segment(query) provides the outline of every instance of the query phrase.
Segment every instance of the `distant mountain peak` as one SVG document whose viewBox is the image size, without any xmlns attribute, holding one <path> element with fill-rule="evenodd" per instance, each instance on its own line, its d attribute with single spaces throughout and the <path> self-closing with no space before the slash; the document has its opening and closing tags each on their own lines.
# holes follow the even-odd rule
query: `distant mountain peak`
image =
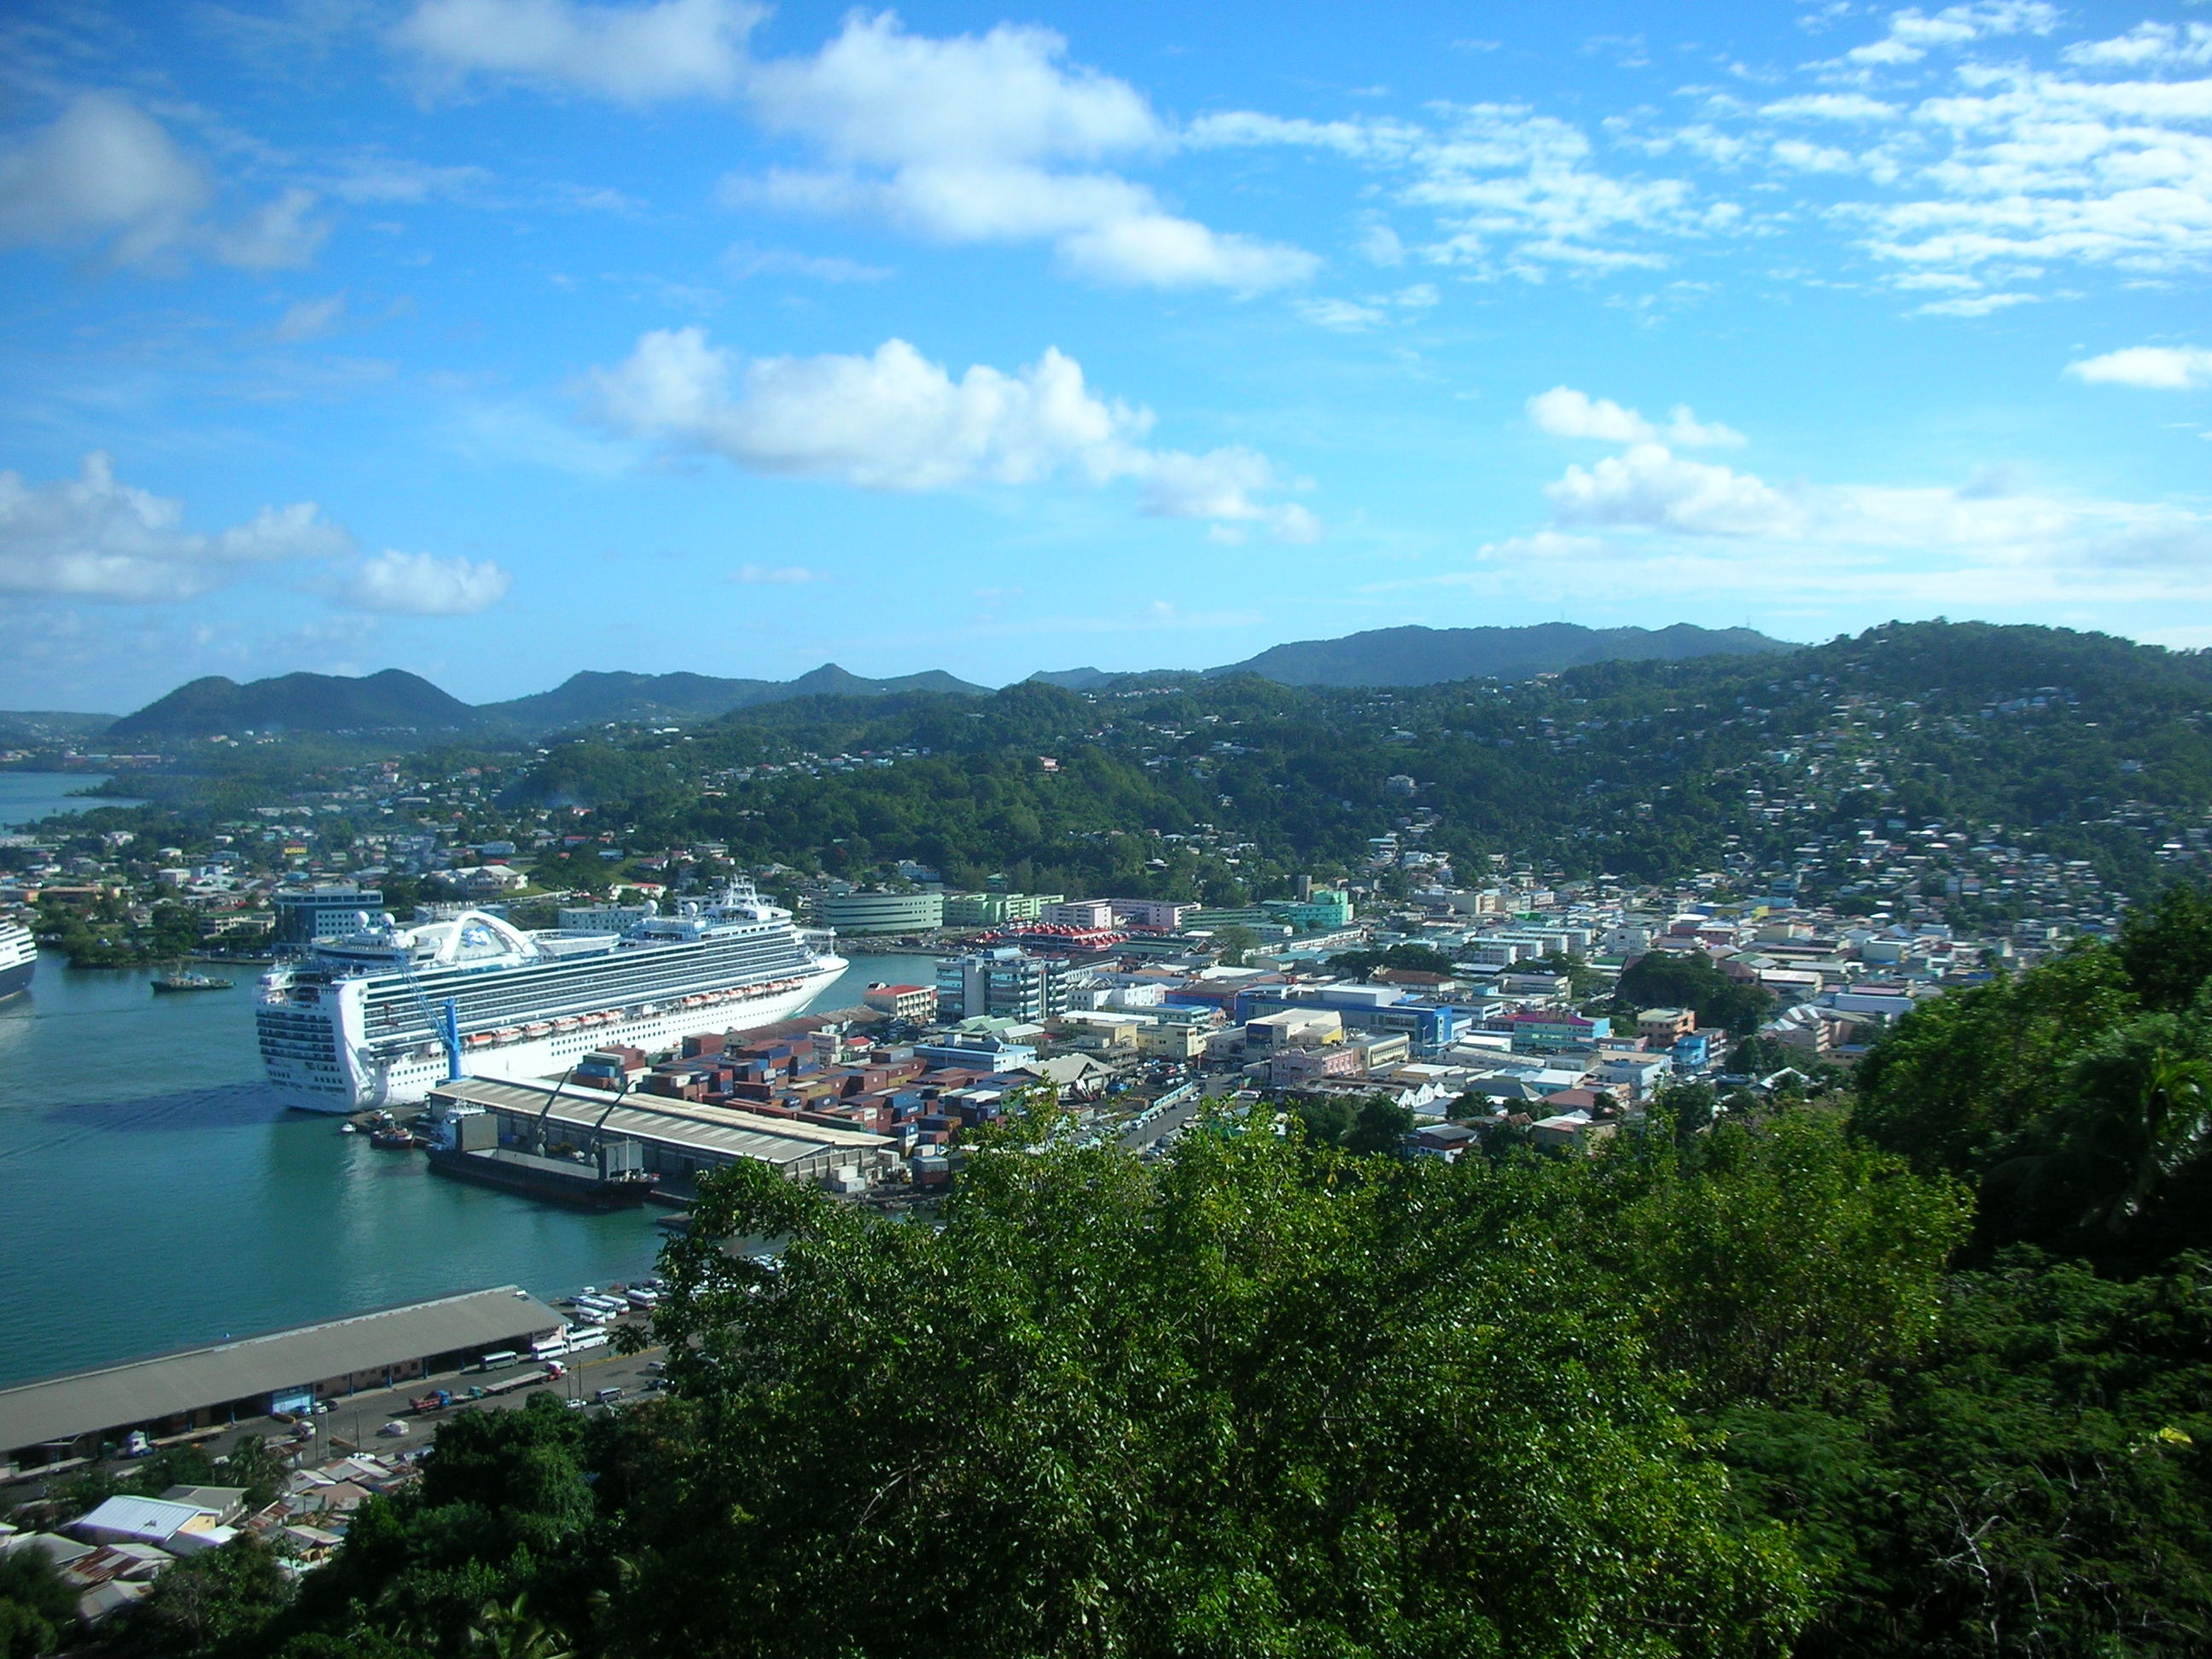
<svg viewBox="0 0 2212 1659">
<path fill-rule="evenodd" d="M 1746 629 L 1711 629 L 1684 623 L 1654 630 L 1636 627 L 1593 629 L 1568 622 L 1519 627 L 1432 628 L 1412 625 L 1365 631 L 1332 640 L 1297 641 L 1278 645 L 1242 662 L 1207 670 L 1209 677 L 1246 672 L 1291 685 L 1414 685 L 1480 678 L 1520 678 L 1608 660 L 1680 659 L 1702 656 L 1785 652 L 1800 647 Z"/>
</svg>

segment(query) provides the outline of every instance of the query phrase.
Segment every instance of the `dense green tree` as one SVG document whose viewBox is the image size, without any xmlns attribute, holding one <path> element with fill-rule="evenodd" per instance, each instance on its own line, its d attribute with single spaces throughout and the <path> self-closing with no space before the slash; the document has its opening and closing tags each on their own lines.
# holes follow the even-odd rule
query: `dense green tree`
<svg viewBox="0 0 2212 1659">
<path fill-rule="evenodd" d="M 1048 1120 L 1020 1144 L 976 1152 L 939 1229 L 883 1226 L 763 1170 L 738 1167 L 708 1178 L 690 1237 L 668 1252 L 675 1291 L 657 1316 L 678 1388 L 697 1408 L 698 1445 L 617 1610 L 641 1646 L 705 1655 L 1514 1654 L 1779 1652 L 1803 1612 L 1807 1588 L 1778 1534 L 1716 1524 L 1723 1495 L 1589 1275 L 1533 1241 L 1545 1231 L 1544 1176 L 1351 1158 L 1222 1121 L 1189 1136 L 1158 1166 L 1066 1143 Z M 777 1274 L 723 1253 L 715 1237 L 763 1233 L 790 1240 Z"/>
<path fill-rule="evenodd" d="M 1454 960 L 1446 953 L 1427 945 L 1403 943 L 1380 949 L 1363 949 L 1336 953 L 1326 959 L 1329 970 L 1364 980 L 1381 969 L 1393 969 L 1451 976 L 1459 971 Z"/>
<path fill-rule="evenodd" d="M 2212 1248 L 2212 1030 L 2197 1018 L 2154 1013 L 2099 1034 L 2077 1053 L 2045 1111 L 2022 1137 L 2026 1148 L 2018 1157 L 1994 1166 L 1983 1184 L 1982 1232 L 1990 1242 L 2027 1239 L 2115 1265 L 2156 1263 L 2184 1249 Z"/>
<path fill-rule="evenodd" d="M 276 1498 L 286 1474 L 286 1462 L 260 1435 L 241 1436 L 212 1470 L 217 1484 L 243 1488 L 246 1493 L 244 1501 L 248 1512 L 260 1510 Z"/>
<path fill-rule="evenodd" d="M 56 1650 L 74 1630 L 76 1594 L 47 1558 L 35 1549 L 19 1547 L 0 1553 L 0 1659 L 34 1659 Z"/>
<path fill-rule="evenodd" d="M 1248 954 L 1256 947 L 1259 942 L 1257 934 L 1250 928 L 1239 924 L 1232 924 L 1218 930 L 1213 935 L 1212 944 L 1224 966 L 1243 966 Z"/>
<path fill-rule="evenodd" d="M 1753 981 L 1731 979 L 1702 951 L 1680 952 L 1650 951 L 1624 969 L 1616 985 L 1616 1004 L 1632 1012 L 1656 1007 L 1681 1007 L 1693 1012 L 1700 1026 L 1740 1036 L 1753 1032 L 1775 1006 L 1772 994 Z"/>
<path fill-rule="evenodd" d="M 1885 1376 L 1846 1412 L 1752 1400 L 1724 1407 L 1714 1417 L 1750 1513 L 1788 1521 L 1825 1571 L 1826 1596 L 1796 1650 L 1806 1659 L 2191 1659 L 2212 1649 L 2212 1273 L 2201 1257 L 2126 1285 L 2019 1249 L 1992 1272 L 1960 1275 L 1948 1285 L 1936 1344 L 1917 1365 Z"/>
<path fill-rule="evenodd" d="M 488 1604 L 510 1608 L 518 1595 L 527 1595 L 537 1619 L 551 1628 L 579 1629 L 589 1622 L 592 1594 L 609 1568 L 585 1452 L 591 1428 L 551 1395 L 539 1395 L 518 1411 L 464 1411 L 441 1426 L 422 1482 L 394 1499 L 373 1499 L 356 1512 L 344 1548 L 333 1563 L 307 1577 L 298 1603 L 274 1629 L 280 1641 L 336 1635 L 367 1626 L 435 1653 L 467 1651 Z"/>
<path fill-rule="evenodd" d="M 2116 947 L 2127 977 L 2144 1008 L 2176 1013 L 2191 1006 L 2208 979 L 2212 979 L 2212 896 L 2197 887 L 2179 886 L 2170 889 L 2154 907 L 2130 912 Z"/>
<path fill-rule="evenodd" d="M 1970 1226 L 1968 1193 L 1953 1182 L 1915 1179 L 1902 1159 L 1850 1139 L 1837 1115 L 1796 1108 L 1756 1125 L 1729 1120 L 1685 1144 L 1658 1133 L 1632 1139 L 1614 1164 L 1637 1195 L 1622 1209 L 1614 1235 L 1618 1270 L 1646 1294 L 1654 1357 L 1692 1380 L 1692 1399 L 1708 1407 L 1741 1398 L 1820 1403 L 1845 1398 L 1872 1367 L 1908 1363 L 1935 1332 L 1944 1266 Z M 1678 1118 L 1686 1106 L 1680 1090 L 1661 1098 Z"/>
<path fill-rule="evenodd" d="M 257 1638 L 292 1600 L 293 1584 L 272 1549 L 258 1539 L 242 1535 L 216 1549 L 183 1558 L 161 1573 L 150 1594 L 129 1613 L 125 1640 L 133 1650 L 161 1655 L 222 1656 L 250 1652 Z"/>
<path fill-rule="evenodd" d="M 2105 1030 L 2129 1018 L 2137 1006 L 2118 956 L 2103 947 L 2084 945 L 2026 974 L 1932 1000 L 1903 1016 L 1855 1070 L 1854 1132 L 1911 1160 L 1915 1167 L 1977 1180 L 1996 1164 L 2030 1149 L 2032 1133 L 2075 1055 Z"/>
</svg>

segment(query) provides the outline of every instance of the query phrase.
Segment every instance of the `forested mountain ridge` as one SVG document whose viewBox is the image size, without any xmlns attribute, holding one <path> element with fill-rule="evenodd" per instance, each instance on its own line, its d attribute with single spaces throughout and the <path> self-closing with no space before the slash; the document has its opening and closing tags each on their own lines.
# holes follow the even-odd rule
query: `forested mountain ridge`
<svg viewBox="0 0 2212 1659">
<path fill-rule="evenodd" d="M 1188 878 L 1189 858 L 1157 838 L 1209 831 L 1248 844 L 1241 884 L 1257 889 L 1323 862 L 1357 866 L 1401 817 L 1425 807 L 1439 819 L 1425 843 L 1471 872 L 1492 853 L 1569 874 L 1659 878 L 1790 859 L 1808 836 L 1865 823 L 1944 822 L 2089 862 L 2100 879 L 2126 891 L 2155 887 L 2162 843 L 2212 809 L 2212 659 L 2057 629 L 1923 623 L 1892 625 L 1786 656 L 1596 665 L 1535 682 L 1359 690 L 1287 687 L 1255 678 L 1146 677 L 1080 693 L 1033 681 L 981 698 L 802 699 L 752 709 L 682 737 L 562 744 L 528 771 L 514 799 L 587 807 L 645 842 L 726 841 L 737 856 L 862 871 L 887 858 L 919 857 L 957 880 L 1022 866 L 1039 884 L 1074 891 L 1143 891 Z M 1852 886 L 1854 871 L 1825 851 L 1800 873 L 1809 897 Z"/>
<path fill-rule="evenodd" d="M 107 727 L 116 736 L 200 737 L 244 731 L 540 734 L 610 724 L 695 724 L 763 703 L 817 696 L 873 697 L 918 691 L 982 696 L 988 690 L 941 670 L 872 679 L 827 663 L 790 681 L 720 678 L 693 672 L 580 672 L 549 691 L 471 707 L 414 675 L 392 669 L 362 678 L 301 673 L 240 684 L 216 675 L 191 682 Z M 1597 630 L 1552 623 L 1532 627 L 1461 629 L 1401 629 L 1279 647 L 1249 662 L 1205 672 L 1214 676 L 1250 672 L 1290 683 L 1396 684 L 1496 675 L 1511 678 L 1601 659 L 1794 649 L 1746 629 L 1706 630 L 1683 623 L 1654 632 L 1638 629 Z M 1130 677 L 1085 669 L 1031 677 L 1087 690 Z"/>
<path fill-rule="evenodd" d="M 1367 631 L 1334 640 L 1298 641 L 1278 645 L 1241 662 L 1205 671 L 1210 678 L 1249 673 L 1291 685 L 1407 686 L 1486 678 L 1518 679 L 1602 661 L 1675 660 L 1698 657 L 1789 653 L 1800 647 L 1747 629 L 1711 629 L 1682 623 L 1653 631 L 1636 627 L 1595 629 L 1564 622 L 1519 627 L 1431 628 L 1415 625 Z"/>
<path fill-rule="evenodd" d="M 986 690 L 937 670 L 880 680 L 855 676 L 831 663 L 788 682 L 721 678 L 691 673 L 579 672 L 552 690 L 501 702 L 470 706 L 416 675 L 393 669 L 360 678 L 298 673 L 240 684 L 218 675 L 193 681 L 107 726 L 110 736 L 191 738 L 254 732 L 499 737 L 523 736 L 609 724 L 694 724 L 753 705 L 786 698 L 830 696 L 867 697 L 917 691 L 981 696 Z"/>
<path fill-rule="evenodd" d="M 217 675 L 191 681 L 145 707 L 116 720 L 106 729 L 111 737 L 143 738 L 260 732 L 407 731 L 424 736 L 478 732 L 484 725 L 478 711 L 417 676 L 394 668 L 359 678 L 301 672 L 241 684 Z"/>
<path fill-rule="evenodd" d="M 988 690 L 939 670 L 877 680 L 854 675 L 833 664 L 825 664 L 788 682 L 719 678 L 691 673 L 579 672 L 550 691 L 477 707 L 481 716 L 534 734 L 607 723 L 691 723 L 720 717 L 738 709 L 784 699 L 824 696 L 875 696 L 915 691 L 983 696 Z"/>
</svg>

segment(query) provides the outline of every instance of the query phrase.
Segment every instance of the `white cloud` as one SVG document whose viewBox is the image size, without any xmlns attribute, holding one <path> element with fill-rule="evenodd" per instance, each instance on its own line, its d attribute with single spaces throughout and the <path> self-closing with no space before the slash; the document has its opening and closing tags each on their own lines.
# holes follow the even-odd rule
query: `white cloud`
<svg viewBox="0 0 2212 1659">
<path fill-rule="evenodd" d="M 53 122 L 0 155 L 0 243 L 64 247 L 98 246 L 115 264 L 142 266 L 197 252 L 253 271 L 303 264 L 311 260 L 328 228 L 308 216 L 317 199 L 312 191 L 295 188 L 233 224 L 207 219 L 216 190 L 206 170 L 180 149 L 162 126 L 120 95 L 94 91 L 77 96 Z"/>
<path fill-rule="evenodd" d="M 726 253 L 725 263 L 732 278 L 743 279 L 766 275 L 797 276 L 833 283 L 880 281 L 895 274 L 890 268 L 866 264 L 841 257 L 809 255 L 788 249 L 757 249 L 737 247 Z"/>
<path fill-rule="evenodd" d="M 254 271 L 301 268 L 312 263 L 329 232 L 328 223 L 308 217 L 319 199 L 312 191 L 295 186 L 233 225 L 213 228 L 209 235 L 210 247 L 217 259 L 241 269 Z"/>
<path fill-rule="evenodd" d="M 362 561 L 351 573 L 345 584 L 345 598 L 356 609 L 374 612 L 421 616 L 448 616 L 470 614 L 485 610 L 504 597 L 510 586 L 509 575 L 494 562 L 388 550 Z"/>
<path fill-rule="evenodd" d="M 336 557 L 351 550 L 352 538 L 344 529 L 323 519 L 313 502 L 264 507 L 252 520 L 211 535 L 185 530 L 183 504 L 117 481 L 108 456 L 94 453 L 85 459 L 79 477 L 31 486 L 14 471 L 0 472 L 0 592 L 134 602 L 169 602 L 193 598 L 235 578 L 248 565 Z"/>
<path fill-rule="evenodd" d="M 1066 40 L 1049 29 L 1001 24 L 984 34 L 935 39 L 907 33 L 894 14 L 854 12 L 838 34 L 813 56 L 757 62 L 750 70 L 746 90 L 764 125 L 816 140 L 837 161 L 895 167 L 920 164 L 996 166 L 1012 161 L 1050 159 L 1085 161 L 1167 145 L 1170 134 L 1139 94 L 1123 82 L 1065 62 Z"/>
<path fill-rule="evenodd" d="M 299 301 L 290 306 L 271 331 L 272 337 L 280 343 L 295 343 L 320 337 L 333 331 L 343 316 L 349 295 L 343 290 L 318 300 Z"/>
<path fill-rule="evenodd" d="M 2164 64 L 2199 64 L 2212 63 L 2212 25 L 2193 22 L 2179 27 L 2166 22 L 2144 21 L 2123 35 L 2100 41 L 2075 43 L 2063 52 L 2065 61 L 2082 67 L 2130 69 Z"/>
<path fill-rule="evenodd" d="M 730 580 L 746 585 L 796 585 L 834 580 L 829 574 L 802 567 L 766 567 L 755 563 L 747 563 L 731 574 Z"/>
<path fill-rule="evenodd" d="M 2137 347 L 2124 349 L 2067 365 L 2066 374 L 2086 382 L 2165 390 L 2192 390 L 2212 384 L 2212 349 L 2192 347 Z"/>
<path fill-rule="evenodd" d="M 1065 474 L 1096 486 L 1125 479 L 1139 484 L 1144 511 L 1169 516 L 1267 523 L 1285 539 L 1310 539 L 1318 526 L 1304 508 L 1257 501 L 1255 494 L 1282 487 L 1264 456 L 1237 447 L 1200 455 L 1148 448 L 1139 441 L 1153 424 L 1150 412 L 1101 398 L 1087 387 L 1079 365 L 1054 349 L 1013 374 L 976 364 L 956 380 L 905 342 L 892 338 L 870 355 L 738 360 L 695 328 L 647 332 L 625 362 L 586 378 L 587 409 L 604 423 L 683 449 L 720 455 L 750 471 L 828 479 L 872 489 L 933 490 L 981 484 L 1024 484 Z"/>
<path fill-rule="evenodd" d="M 1304 280 L 1318 263 L 1302 250 L 1224 233 L 1164 210 L 1149 188 L 1096 166 L 1110 157 L 1164 154 L 1175 137 L 1136 90 L 1120 80 L 1065 62 L 1066 40 L 1045 28 L 1000 25 L 983 34 L 935 39 L 908 33 L 893 14 L 854 13 L 817 54 L 751 63 L 744 92 L 764 127 L 817 145 L 827 166 L 728 180 L 731 197 L 808 210 L 877 215 L 945 242 L 1050 240 L 1069 270 L 1103 282 L 1165 287 L 1217 286 L 1247 293 Z"/>
<path fill-rule="evenodd" d="M 474 73 L 514 76 L 568 87 L 624 102 L 730 94 L 742 78 L 746 37 L 765 15 L 767 9 L 732 0 L 661 0 L 642 6 L 587 5 L 564 0 L 422 0 L 393 30 L 394 43 L 419 58 L 433 84 L 453 85 Z"/>
<path fill-rule="evenodd" d="M 1902 112 L 1898 106 L 1858 93 L 1826 93 L 1791 96 L 1768 103 L 1759 112 L 1768 118 L 1831 120 L 1854 123 L 1881 123 L 1897 119 Z"/>
<path fill-rule="evenodd" d="M 1524 407 L 1529 418 L 1540 430 L 1555 436 L 1622 443 L 1668 442 L 1681 447 L 1741 447 L 1746 441 L 1741 434 L 1721 422 L 1699 422 L 1688 405 L 1675 405 L 1667 427 L 1661 428 L 1638 412 L 1608 399 L 1593 398 L 1578 390 L 1561 386 L 1530 398 Z"/>
<path fill-rule="evenodd" d="M 1433 127 L 1392 119 L 1316 122 L 1235 111 L 1194 121 L 1183 137 L 1192 146 L 1296 146 L 1325 150 L 1403 177 L 1396 199 L 1434 213 L 1438 237 L 1418 252 L 1432 262 L 1463 266 L 1480 276 L 1511 275 L 1535 282 L 1560 272 L 1588 273 L 1663 265 L 1668 257 L 1643 243 L 1726 231 L 1740 216 L 1732 204 L 1701 201 L 1686 180 L 1624 177 L 1598 168 L 1588 136 L 1571 124 L 1515 103 L 1441 106 Z M 1395 233 L 1376 225 L 1367 231 L 1363 251 L 1376 263 L 1395 263 L 1406 252 Z"/>
<path fill-rule="evenodd" d="M 330 194 L 353 204 L 416 204 L 436 199 L 455 199 L 479 193 L 494 180 L 490 172 L 474 165 L 432 166 L 366 149 L 348 159 L 321 183 Z"/>
<path fill-rule="evenodd" d="M 52 124 L 0 158 L 0 236 L 11 242 L 64 246 L 112 238 L 112 254 L 120 263 L 139 262 L 185 240 L 213 193 L 204 172 L 181 151 L 161 126 L 119 96 L 90 92 L 76 99 Z"/>
<path fill-rule="evenodd" d="M 2212 81 L 2079 80 L 2016 68 L 1966 74 L 1965 90 L 1926 100 L 1913 112 L 1917 138 L 1939 152 L 1907 172 L 1908 199 L 1852 205 L 1844 211 L 1869 225 L 1872 252 L 1906 270 L 2039 269 L 2062 263 L 2157 275 L 2201 266 L 2212 258 L 2212 140 L 2200 128 L 2212 118 Z"/>
<path fill-rule="evenodd" d="M 1888 33 L 1881 40 L 1845 52 L 1845 62 L 1860 66 L 1893 66 L 1918 61 L 1932 50 L 1962 46 L 1983 38 L 2024 33 L 2046 34 L 2057 26 L 2063 16 L 2057 8 L 2037 0 L 1977 0 L 1976 3 L 1953 5 L 1930 16 L 1912 7 L 1890 14 Z"/>
<path fill-rule="evenodd" d="M 1363 304 L 1342 299 L 1316 297 L 1297 301 L 1296 308 L 1302 316 L 1318 326 L 1344 332 L 1361 332 L 1386 321 L 1388 313 L 1379 306 Z"/>
<path fill-rule="evenodd" d="M 2173 504 L 2072 496 L 2031 489 L 2002 469 L 1984 471 L 1955 488 L 1771 483 L 1750 474 L 1680 459 L 1659 445 L 1639 445 L 1588 469 L 1576 465 L 1545 489 L 1553 507 L 1553 528 L 1484 550 L 1494 558 L 1531 564 L 1563 558 L 1605 566 L 1629 586 L 1662 591 L 1696 585 L 1832 598 L 1881 594 L 1883 603 L 1999 604 L 2008 609 L 2060 603 L 2212 598 L 2212 516 Z"/>
<path fill-rule="evenodd" d="M 1913 315 L 1981 317 L 2018 306 L 2039 302 L 2044 296 L 2014 291 L 1983 294 L 1962 295 L 1952 298 L 1925 302 L 1913 308 Z"/>
<path fill-rule="evenodd" d="M 1792 533 L 1802 511 L 1789 497 L 1753 476 L 1721 465 L 1682 459 L 1658 443 L 1641 442 L 1587 469 L 1575 465 L 1546 490 L 1559 525 L 1573 527 L 1626 526 L 1676 531 L 1696 535 L 1740 536 Z"/>
<path fill-rule="evenodd" d="M 1820 145 L 1790 137 L 1777 140 L 1770 149 L 1775 161 L 1802 173 L 1843 173 L 1856 170 L 1861 163 L 1852 153 L 1834 146 Z"/>
<path fill-rule="evenodd" d="M 726 198 L 801 210 L 866 215 L 944 242 L 1049 240 L 1066 270 L 1103 282 L 1172 288 L 1212 285 L 1246 294 L 1304 280 L 1319 263 L 1304 250 L 1221 232 L 1164 210 L 1149 188 L 1099 167 L 1113 158 L 1159 156 L 1173 148 L 1176 136 L 1127 82 L 1066 61 L 1065 39 L 1046 28 L 1001 24 L 982 33 L 934 38 L 908 33 L 894 13 L 854 10 L 817 52 L 769 58 L 750 55 L 747 40 L 766 9 L 736 0 L 667 0 L 628 9 L 551 0 L 422 0 L 396 30 L 395 40 L 447 80 L 477 73 L 517 76 L 634 102 L 688 95 L 742 97 L 765 131 L 813 146 L 818 164 L 725 180 Z"/>
</svg>

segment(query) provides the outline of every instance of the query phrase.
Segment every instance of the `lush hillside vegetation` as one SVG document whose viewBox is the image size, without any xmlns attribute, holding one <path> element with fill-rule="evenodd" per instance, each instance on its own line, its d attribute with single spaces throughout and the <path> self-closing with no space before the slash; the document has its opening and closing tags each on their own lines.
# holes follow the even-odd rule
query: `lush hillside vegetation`
<svg viewBox="0 0 2212 1659">
<path fill-rule="evenodd" d="M 1264 891 L 1318 864 L 1357 865 L 1372 838 L 1422 807 L 1441 819 L 1427 842 L 1469 875 L 1492 853 L 1570 874 L 1660 878 L 1787 858 L 1809 836 L 1871 821 L 1999 830 L 2062 858 L 2089 860 L 2106 883 L 2145 892 L 2160 880 L 2152 852 L 2175 827 L 2212 809 L 2212 659 L 2061 630 L 1934 623 L 1893 626 L 1783 657 L 1605 664 L 1520 685 L 1480 681 L 1390 690 L 1285 687 L 1251 678 L 1154 677 L 1082 692 L 1032 681 L 983 698 L 802 699 L 748 711 L 690 735 L 562 744 L 533 768 L 515 799 L 581 807 L 646 842 L 726 840 L 738 856 L 856 872 L 889 857 L 921 857 L 959 882 L 988 871 L 1026 871 L 1022 882 L 1073 891 L 1182 891 L 1199 867 L 1158 837 L 1212 829 L 1249 847 L 1233 884 Z M 1848 870 L 1825 863 L 1805 872 L 1813 896 L 1847 884 Z"/>
</svg>

